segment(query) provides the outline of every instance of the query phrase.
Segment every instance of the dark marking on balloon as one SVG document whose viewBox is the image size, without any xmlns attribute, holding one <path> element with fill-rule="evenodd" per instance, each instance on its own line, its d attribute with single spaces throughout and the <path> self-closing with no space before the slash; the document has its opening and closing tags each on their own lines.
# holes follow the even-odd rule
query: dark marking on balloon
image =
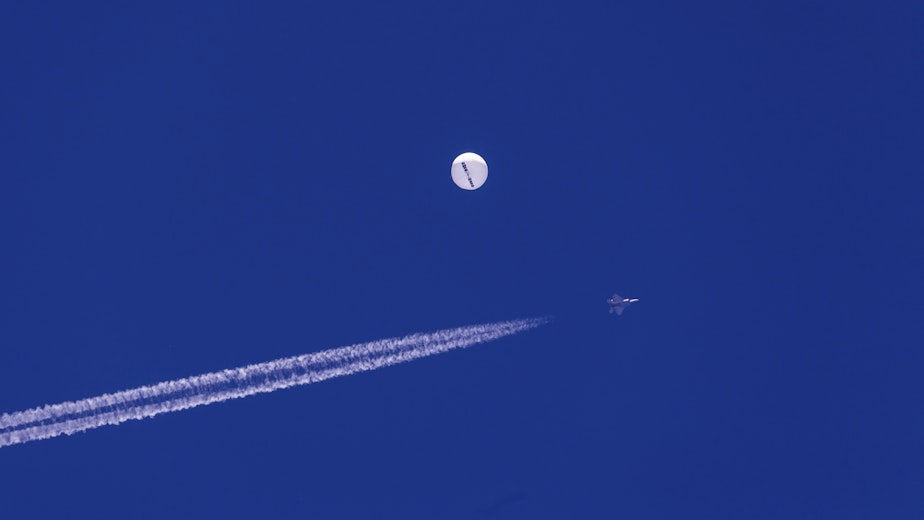
<svg viewBox="0 0 924 520">
<path fill-rule="evenodd" d="M 465 162 L 460 163 L 467 176 L 467 180 L 468 180 L 471 187 L 474 188 L 474 184 L 472 180 L 466 164 Z"/>
</svg>

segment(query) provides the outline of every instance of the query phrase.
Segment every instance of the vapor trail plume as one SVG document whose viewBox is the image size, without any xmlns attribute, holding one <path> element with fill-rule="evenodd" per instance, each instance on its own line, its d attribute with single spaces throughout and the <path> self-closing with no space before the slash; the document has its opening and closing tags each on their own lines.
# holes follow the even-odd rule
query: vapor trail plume
<svg viewBox="0 0 924 520">
<path fill-rule="evenodd" d="M 213 403 L 325 380 L 371 370 L 497 339 L 537 327 L 545 323 L 547 319 L 523 319 L 415 334 L 399 338 L 391 338 L 343 347 L 175 380 L 99 396 L 0 415 L 0 447 L 74 433 L 107 425 L 116 425 L 129 420 L 136 420 Z"/>
</svg>

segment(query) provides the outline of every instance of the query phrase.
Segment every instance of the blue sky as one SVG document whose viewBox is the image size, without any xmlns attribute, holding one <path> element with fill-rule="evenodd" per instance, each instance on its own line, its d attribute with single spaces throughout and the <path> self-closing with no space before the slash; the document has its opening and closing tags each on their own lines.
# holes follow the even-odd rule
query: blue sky
<svg viewBox="0 0 924 520">
<path fill-rule="evenodd" d="M 491 344 L 324 383 L 0 450 L 0 493 L 6 517 L 445 518 L 918 518 L 924 511 L 924 416 L 920 413 L 924 231 L 920 157 L 924 92 L 924 8 L 913 3 L 579 3 L 265 3 L 185 2 L 127 5 L 53 2 L 6 6 L 0 14 L 4 80 L 0 86 L 0 219 L 0 411 L 8 412 L 361 341 L 483 322 L 549 315 L 551 325 Z M 482 154 L 491 169 L 484 188 L 466 193 L 449 180 L 451 159 L 466 150 Z M 642 299 L 619 318 L 607 314 L 606 298 L 613 292 Z"/>
</svg>

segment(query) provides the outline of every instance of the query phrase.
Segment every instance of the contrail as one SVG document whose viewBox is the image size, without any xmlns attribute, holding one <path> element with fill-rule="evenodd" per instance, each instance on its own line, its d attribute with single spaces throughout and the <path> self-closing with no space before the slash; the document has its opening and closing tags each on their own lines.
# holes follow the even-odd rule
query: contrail
<svg viewBox="0 0 924 520">
<path fill-rule="evenodd" d="M 490 341 L 537 327 L 547 322 L 545 318 L 516 320 L 448 329 L 358 344 L 165 382 L 76 401 L 44 406 L 0 416 L 0 447 L 59 436 L 166 413 L 311 383 L 371 370 Z"/>
</svg>

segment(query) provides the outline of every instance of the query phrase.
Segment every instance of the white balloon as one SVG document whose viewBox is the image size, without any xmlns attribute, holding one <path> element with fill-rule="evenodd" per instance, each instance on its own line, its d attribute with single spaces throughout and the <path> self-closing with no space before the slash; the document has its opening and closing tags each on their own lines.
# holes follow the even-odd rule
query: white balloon
<svg viewBox="0 0 924 520">
<path fill-rule="evenodd" d="M 488 170 L 486 162 L 480 155 L 470 152 L 466 152 L 456 157 L 452 164 L 451 171 L 451 175 L 454 182 L 458 187 L 467 190 L 474 190 L 479 188 L 485 183 L 488 174 Z"/>
</svg>

